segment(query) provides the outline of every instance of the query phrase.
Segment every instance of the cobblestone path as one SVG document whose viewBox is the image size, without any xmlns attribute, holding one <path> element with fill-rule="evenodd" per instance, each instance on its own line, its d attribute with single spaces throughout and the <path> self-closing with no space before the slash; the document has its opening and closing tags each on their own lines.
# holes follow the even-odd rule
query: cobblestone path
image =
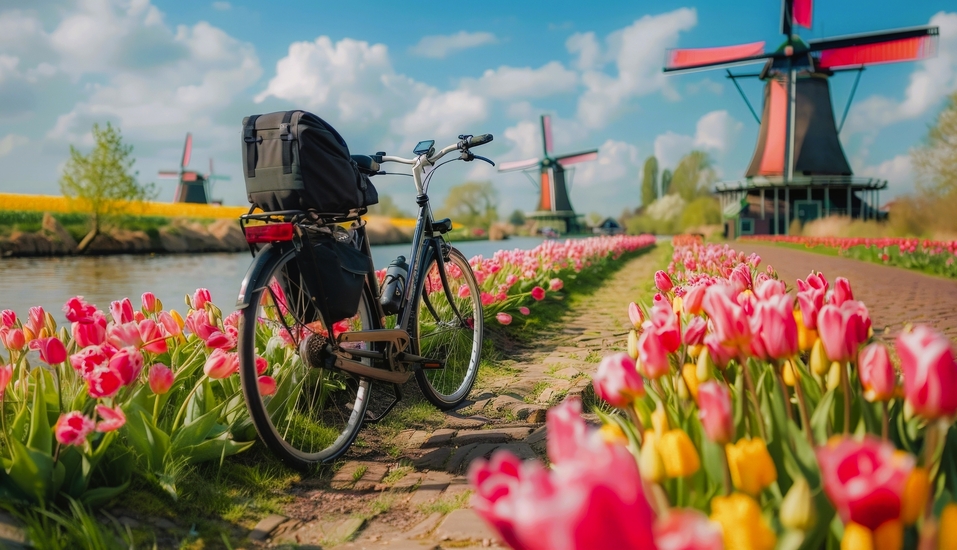
<svg viewBox="0 0 957 550">
<path fill-rule="evenodd" d="M 884 333 L 885 339 L 895 335 L 909 322 L 927 324 L 942 332 L 952 339 L 957 339 L 957 281 L 937 277 L 899 268 L 846 258 L 836 257 L 771 245 L 761 245 L 748 242 L 734 242 L 731 247 L 743 252 L 760 254 L 763 266 L 771 265 L 790 286 L 794 286 L 797 278 L 805 279 L 812 269 L 822 271 L 830 282 L 839 276 L 846 277 L 850 282 L 855 298 L 865 302 L 871 316 L 875 333 Z"/>
<path fill-rule="evenodd" d="M 649 299 L 654 270 L 662 266 L 671 247 L 663 246 L 632 259 L 590 296 L 574 305 L 554 331 L 546 331 L 537 344 L 510 351 L 506 369 L 495 369 L 491 379 L 481 379 L 464 407 L 445 416 L 431 429 L 408 429 L 350 452 L 350 457 L 330 478 L 304 480 L 296 489 L 294 502 L 287 507 L 286 515 L 264 517 L 249 538 L 264 546 L 291 544 L 300 548 L 415 549 L 499 547 L 499 543 L 477 515 L 468 508 L 468 487 L 465 475 L 470 462 L 503 447 L 524 458 L 545 456 L 545 410 L 566 397 L 590 392 L 590 375 L 603 355 L 625 346 L 628 324 L 626 305 L 630 300 Z"/>
</svg>

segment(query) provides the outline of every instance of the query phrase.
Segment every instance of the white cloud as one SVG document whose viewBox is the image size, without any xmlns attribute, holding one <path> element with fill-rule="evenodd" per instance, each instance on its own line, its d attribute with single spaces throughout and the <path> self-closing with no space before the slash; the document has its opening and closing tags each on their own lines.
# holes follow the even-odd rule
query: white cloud
<svg viewBox="0 0 957 550">
<path fill-rule="evenodd" d="M 575 33 L 566 40 L 566 49 L 572 54 L 578 55 L 575 63 L 575 67 L 582 71 L 595 70 L 601 67 L 604 63 L 601 47 L 598 42 L 594 32 L 588 32 L 586 33 Z"/>
<path fill-rule="evenodd" d="M 1 139 L 0 140 L 0 157 L 3 157 L 9 154 L 16 148 L 30 142 L 29 138 L 16 134 L 9 134 Z"/>
<path fill-rule="evenodd" d="M 498 42 L 497 36 L 488 32 L 467 32 L 463 30 L 455 34 L 449 35 L 436 35 L 423 37 L 410 51 L 417 55 L 430 58 L 444 58 L 454 53 L 464 50 Z"/>
<path fill-rule="evenodd" d="M 393 128 L 396 133 L 405 137 L 408 143 L 443 136 L 453 136 L 464 133 L 485 133 L 485 129 L 474 127 L 475 124 L 485 120 L 488 115 L 488 105 L 485 99 L 466 90 L 455 90 L 442 93 L 433 92 L 421 99 L 413 111 L 393 123 Z"/>
<path fill-rule="evenodd" d="M 887 160 L 875 166 L 866 166 L 856 171 L 859 175 L 880 178 L 888 181 L 888 197 L 911 192 L 914 190 L 915 177 L 909 154 L 902 154 Z"/>
<path fill-rule="evenodd" d="M 687 7 L 657 16 L 645 16 L 624 29 L 614 32 L 606 38 L 607 57 L 614 60 L 617 75 L 613 76 L 597 70 L 587 70 L 582 77 L 587 90 L 578 101 L 578 118 L 589 128 L 600 128 L 629 107 L 631 98 L 660 91 L 670 98 L 677 98 L 677 93 L 668 84 L 661 68 L 665 49 L 676 44 L 679 32 L 693 28 L 697 22 L 696 10 Z M 572 45 L 580 55 L 579 64 L 595 64 L 596 55 L 591 48 L 595 40 L 580 38 Z M 587 58 L 582 52 L 588 52 Z"/>
<path fill-rule="evenodd" d="M 725 87 L 720 82 L 716 82 L 708 78 L 705 78 L 700 81 L 690 83 L 685 86 L 685 89 L 688 94 L 696 94 L 704 92 L 720 95 Z"/>
<path fill-rule="evenodd" d="M 737 144 L 737 138 L 744 125 L 732 117 L 724 110 L 716 110 L 703 115 L 696 123 L 696 130 L 693 136 L 680 134 L 670 131 L 656 137 L 654 144 L 654 150 L 660 167 L 673 170 L 684 155 L 694 149 L 700 149 L 721 157 Z"/>
<path fill-rule="evenodd" d="M 213 8 L 218 11 L 228 11 L 232 9 L 230 2 L 224 1 L 216 1 L 211 4 Z"/>
<path fill-rule="evenodd" d="M 556 61 L 552 61 L 537 69 L 529 67 L 519 68 L 504 66 L 494 70 L 490 69 L 486 70 L 480 79 L 464 79 L 461 85 L 487 97 L 499 99 L 510 99 L 522 97 L 528 97 L 537 98 L 574 91 L 577 86 L 578 78 L 577 73 L 567 69 L 560 63 Z"/>
<path fill-rule="evenodd" d="M 608 184 L 620 182 L 637 182 L 643 160 L 639 158 L 639 151 L 637 147 L 629 143 L 608 139 L 599 148 L 599 155 L 597 160 L 575 165 L 575 182 L 581 186 L 591 188 L 603 184 Z"/>
<path fill-rule="evenodd" d="M 674 170 L 682 156 L 694 149 L 695 144 L 695 140 L 693 136 L 679 134 L 673 131 L 669 131 L 656 137 L 654 144 L 654 153 L 662 170 L 667 169 Z"/>
</svg>

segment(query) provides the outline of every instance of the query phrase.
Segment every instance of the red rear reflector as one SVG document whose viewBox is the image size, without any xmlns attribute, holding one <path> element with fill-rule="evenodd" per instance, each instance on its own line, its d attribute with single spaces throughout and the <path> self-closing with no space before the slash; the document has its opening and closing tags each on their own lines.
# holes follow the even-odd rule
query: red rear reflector
<svg viewBox="0 0 957 550">
<path fill-rule="evenodd" d="M 248 243 L 267 243 L 281 241 L 288 241 L 292 240 L 294 232 L 292 223 L 274 223 L 262 225 L 247 226 L 245 229 L 245 238 Z"/>
</svg>

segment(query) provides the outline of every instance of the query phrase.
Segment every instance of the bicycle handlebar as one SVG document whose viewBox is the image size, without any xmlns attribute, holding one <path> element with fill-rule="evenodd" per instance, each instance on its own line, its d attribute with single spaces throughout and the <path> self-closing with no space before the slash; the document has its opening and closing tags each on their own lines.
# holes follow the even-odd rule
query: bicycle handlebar
<svg viewBox="0 0 957 550">
<path fill-rule="evenodd" d="M 460 136 L 461 140 L 458 145 L 458 149 L 466 149 L 472 147 L 476 147 L 490 142 L 494 139 L 492 134 L 482 134 L 475 136 Z"/>
<path fill-rule="evenodd" d="M 486 144 L 493 141 L 493 134 L 482 134 L 477 136 L 465 135 L 459 136 L 460 140 L 456 143 L 445 147 L 437 151 L 431 156 L 426 159 L 428 164 L 433 164 L 449 153 L 455 151 L 463 151 L 463 155 L 470 148 Z M 390 162 L 413 165 L 420 160 L 418 158 L 413 158 L 409 159 L 396 156 L 381 154 L 372 155 L 373 160 L 379 163 Z"/>
</svg>

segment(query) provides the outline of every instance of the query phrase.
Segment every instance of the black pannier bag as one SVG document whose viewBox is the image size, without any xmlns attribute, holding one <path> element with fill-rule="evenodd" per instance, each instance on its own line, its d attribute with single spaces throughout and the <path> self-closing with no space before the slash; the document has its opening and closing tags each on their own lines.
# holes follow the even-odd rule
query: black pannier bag
<svg viewBox="0 0 957 550">
<path fill-rule="evenodd" d="M 353 317 L 357 313 L 366 275 L 372 270 L 370 258 L 350 244 L 338 242 L 330 236 L 311 234 L 308 239 L 312 247 L 304 247 L 303 251 L 312 249 L 312 258 L 307 254 L 301 254 L 299 262 L 290 262 L 286 264 L 286 274 L 288 278 L 284 283 L 284 291 L 287 297 L 301 295 L 294 287 L 304 283 L 310 299 L 308 304 L 288 304 L 295 314 L 303 319 L 318 319 L 319 310 L 330 317 L 326 320 L 330 323 Z M 322 298 L 326 309 L 322 310 Z"/>
<path fill-rule="evenodd" d="M 326 214 L 345 215 L 378 202 L 377 192 L 367 176 L 360 173 L 350 154 L 347 144 L 334 128 L 316 115 L 299 110 L 248 116 L 243 121 L 243 158 L 247 196 L 251 204 L 267 212 L 286 210 L 312 210 Z"/>
</svg>

